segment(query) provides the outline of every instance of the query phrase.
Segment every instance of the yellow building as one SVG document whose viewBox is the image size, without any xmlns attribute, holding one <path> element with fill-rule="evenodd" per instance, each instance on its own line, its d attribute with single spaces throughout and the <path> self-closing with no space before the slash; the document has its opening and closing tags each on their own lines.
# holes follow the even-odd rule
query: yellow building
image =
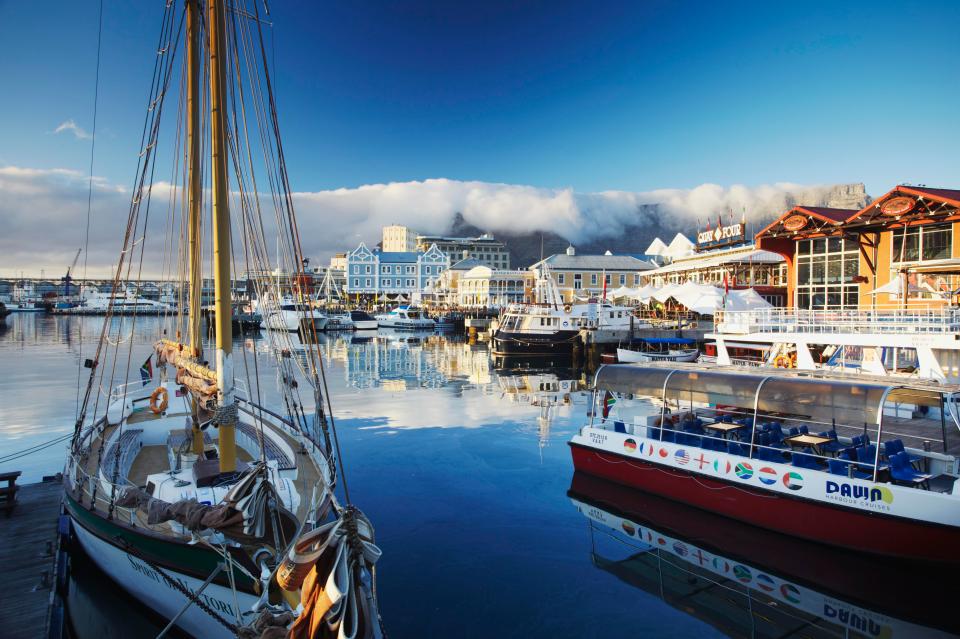
<svg viewBox="0 0 960 639">
<path fill-rule="evenodd" d="M 622 286 L 631 287 L 639 287 L 642 273 L 656 267 L 653 263 L 628 255 L 614 255 L 609 252 L 603 255 L 577 255 L 572 245 L 564 254 L 555 254 L 531 266 L 530 270 L 539 277 L 544 273 L 548 274 L 565 302 L 572 302 L 578 298 L 582 299 L 602 295 L 604 288 L 609 292 Z"/>
</svg>

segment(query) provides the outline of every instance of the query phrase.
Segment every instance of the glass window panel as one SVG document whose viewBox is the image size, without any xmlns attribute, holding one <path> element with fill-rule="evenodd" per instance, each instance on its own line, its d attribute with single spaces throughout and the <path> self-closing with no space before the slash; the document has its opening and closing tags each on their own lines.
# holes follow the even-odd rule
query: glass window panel
<svg viewBox="0 0 960 639">
<path fill-rule="evenodd" d="M 853 287 L 844 287 L 844 305 L 850 308 L 854 308 L 858 307 L 859 299 L 858 290 Z"/>
<path fill-rule="evenodd" d="M 820 284 L 824 283 L 826 273 L 825 272 L 825 264 L 823 258 L 815 258 L 812 262 L 810 282 L 813 284 Z"/>
<path fill-rule="evenodd" d="M 797 255 L 809 255 L 810 251 L 810 240 L 802 240 L 797 243 Z"/>
<path fill-rule="evenodd" d="M 801 285 L 810 284 L 810 265 L 809 260 L 803 260 L 798 263 L 798 284 Z"/>
<path fill-rule="evenodd" d="M 839 238 L 832 237 L 827 239 L 828 251 L 832 253 L 842 251 L 842 240 L 843 239 Z"/>
<path fill-rule="evenodd" d="M 837 308 L 841 306 L 842 300 L 842 296 L 839 290 L 832 289 L 828 289 L 826 296 L 827 306 L 833 308 Z"/>
<path fill-rule="evenodd" d="M 837 284 L 841 283 L 842 277 L 843 265 L 840 256 L 831 256 L 827 263 L 827 284 Z"/>
<path fill-rule="evenodd" d="M 802 289 L 798 290 L 796 304 L 798 308 L 804 309 L 808 309 L 810 305 L 810 294 L 808 289 Z"/>
<path fill-rule="evenodd" d="M 952 242 L 952 230 L 948 228 L 941 228 L 937 229 L 933 229 L 923 232 L 922 242 L 923 248 L 922 260 L 932 260 L 949 258 L 951 256 Z"/>
<path fill-rule="evenodd" d="M 824 288 L 818 287 L 811 290 L 811 299 L 810 308 L 816 309 L 820 309 L 824 308 L 826 300 Z"/>
<path fill-rule="evenodd" d="M 818 239 L 812 240 L 812 253 L 816 255 L 817 254 L 823 254 L 825 251 L 826 241 L 823 237 Z"/>
<path fill-rule="evenodd" d="M 858 256 L 849 256 L 849 255 L 844 258 L 843 267 L 843 279 L 847 282 L 851 281 L 851 279 L 859 274 L 859 260 Z"/>
</svg>

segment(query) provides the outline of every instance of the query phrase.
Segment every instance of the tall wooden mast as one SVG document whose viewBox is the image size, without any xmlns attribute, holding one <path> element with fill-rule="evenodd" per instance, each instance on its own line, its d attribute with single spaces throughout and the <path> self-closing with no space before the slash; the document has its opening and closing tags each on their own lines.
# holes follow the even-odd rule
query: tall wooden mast
<svg viewBox="0 0 960 639">
<path fill-rule="evenodd" d="M 187 139 L 189 163 L 188 186 L 189 297 L 189 325 L 188 329 L 190 357 L 198 360 L 202 358 L 201 305 L 202 295 L 201 242 L 202 183 L 200 132 L 201 72 L 201 21 L 199 0 L 186 0 L 187 58 Z M 197 401 L 193 398 L 192 451 L 198 455 L 203 453 L 204 444 L 198 418 Z"/>
<path fill-rule="evenodd" d="M 235 425 L 237 412 L 234 401 L 234 385 L 232 356 L 231 297 L 231 248 L 230 229 L 226 109 L 226 26 L 224 0 L 208 0 L 208 43 L 209 47 L 211 159 L 215 301 L 216 365 L 219 400 L 218 416 L 220 472 L 236 471 Z"/>
</svg>

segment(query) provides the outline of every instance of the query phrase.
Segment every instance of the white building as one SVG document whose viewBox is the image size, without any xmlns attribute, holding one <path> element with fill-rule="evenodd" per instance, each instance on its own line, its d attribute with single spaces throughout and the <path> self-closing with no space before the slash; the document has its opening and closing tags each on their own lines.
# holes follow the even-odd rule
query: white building
<svg viewBox="0 0 960 639">
<path fill-rule="evenodd" d="M 514 271 L 499 269 L 493 269 L 487 266 L 480 265 L 473 268 L 460 276 L 457 282 L 457 288 L 456 299 L 459 306 L 473 308 L 497 308 L 524 301 L 526 288 L 528 284 L 527 279 L 532 280 L 532 274 L 519 271 Z"/>
<path fill-rule="evenodd" d="M 402 225 L 391 225 L 382 228 L 382 251 L 387 252 L 417 252 L 417 232 L 410 228 Z"/>
</svg>

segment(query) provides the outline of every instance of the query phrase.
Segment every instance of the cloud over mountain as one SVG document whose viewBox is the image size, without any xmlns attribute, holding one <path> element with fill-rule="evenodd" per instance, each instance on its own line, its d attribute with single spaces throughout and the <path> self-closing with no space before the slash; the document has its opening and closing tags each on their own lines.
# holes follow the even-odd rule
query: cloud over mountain
<svg viewBox="0 0 960 639">
<path fill-rule="evenodd" d="M 579 193 L 567 188 L 550 189 L 523 185 L 451 180 L 442 178 L 293 194 L 305 253 L 322 260 L 334 252 L 352 249 L 362 240 L 373 246 L 379 239 L 382 225 L 404 224 L 426 233 L 447 233 L 458 212 L 467 223 L 488 231 L 518 234 L 549 230 L 575 243 L 616 236 L 626 229 L 645 224 L 657 225 L 668 215 L 673 226 L 692 226 L 730 211 L 738 219 L 743 210 L 750 219 L 764 219 L 797 203 L 843 205 L 844 187 L 777 184 L 752 187 L 705 184 L 692 189 L 664 189 L 646 192 L 612 191 Z M 63 269 L 84 241 L 88 180 L 80 172 L 63 169 L 40 169 L 0 166 L 0 219 L 5 219 L 5 233 L 0 236 L 0 273 L 8 277 L 21 270 L 36 274 L 42 269 Z M 117 259 L 129 204 L 128 190 L 98 178 L 94 180 L 89 262 L 91 275 L 104 273 Z M 155 186 L 148 241 L 158 255 L 162 246 L 170 191 L 167 183 Z M 847 194 L 852 201 L 863 195 L 862 185 L 853 185 Z M 160 270 L 159 261 L 145 268 L 154 274 Z"/>
</svg>

